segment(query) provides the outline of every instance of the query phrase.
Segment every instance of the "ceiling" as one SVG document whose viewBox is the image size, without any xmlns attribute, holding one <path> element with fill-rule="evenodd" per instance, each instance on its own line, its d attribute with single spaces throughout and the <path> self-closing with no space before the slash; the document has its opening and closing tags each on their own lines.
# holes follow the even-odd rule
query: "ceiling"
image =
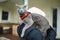
<svg viewBox="0 0 60 40">
<path fill-rule="evenodd" d="M 6 2 L 8 0 L 0 0 L 0 2 Z"/>
<path fill-rule="evenodd" d="M 20 2 L 20 0 L 0 0 L 0 2 Z"/>
</svg>

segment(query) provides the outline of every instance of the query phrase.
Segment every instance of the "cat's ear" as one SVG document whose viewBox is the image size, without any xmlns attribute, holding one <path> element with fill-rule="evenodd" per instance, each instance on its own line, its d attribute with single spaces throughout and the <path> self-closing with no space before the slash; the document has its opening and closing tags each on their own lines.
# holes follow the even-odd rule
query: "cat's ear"
<svg viewBox="0 0 60 40">
<path fill-rule="evenodd" d="M 21 5 L 16 4 L 16 7 L 19 8 L 20 8 Z"/>
<path fill-rule="evenodd" d="M 19 7 L 18 3 L 17 5 L 16 3 L 16 7 Z"/>
</svg>

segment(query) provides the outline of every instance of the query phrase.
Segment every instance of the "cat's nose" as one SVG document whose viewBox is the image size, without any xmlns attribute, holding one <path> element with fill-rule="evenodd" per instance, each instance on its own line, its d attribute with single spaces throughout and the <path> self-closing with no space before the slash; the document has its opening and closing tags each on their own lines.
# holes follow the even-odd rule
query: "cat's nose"
<svg viewBox="0 0 60 40">
<path fill-rule="evenodd" d="M 22 12 L 22 10 L 19 11 Z"/>
<path fill-rule="evenodd" d="M 18 10 L 19 13 L 23 11 L 22 10 Z"/>
</svg>

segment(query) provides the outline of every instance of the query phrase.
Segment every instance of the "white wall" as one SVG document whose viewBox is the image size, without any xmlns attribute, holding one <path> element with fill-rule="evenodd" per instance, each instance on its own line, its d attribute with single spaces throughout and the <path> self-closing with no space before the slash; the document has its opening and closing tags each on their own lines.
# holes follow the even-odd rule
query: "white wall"
<svg viewBox="0 0 60 40">
<path fill-rule="evenodd" d="M 0 9 L 0 23 L 1 21 L 1 14 L 2 16 L 1 11 L 1 6 Z"/>
<path fill-rule="evenodd" d="M 13 3 L 0 3 L 0 23 L 18 23 L 18 15 L 16 9 L 17 11 L 15 4 Z M 2 21 L 2 10 L 7 10 L 9 13 L 9 18 L 8 19 L 10 20 L 6 21 Z"/>
</svg>

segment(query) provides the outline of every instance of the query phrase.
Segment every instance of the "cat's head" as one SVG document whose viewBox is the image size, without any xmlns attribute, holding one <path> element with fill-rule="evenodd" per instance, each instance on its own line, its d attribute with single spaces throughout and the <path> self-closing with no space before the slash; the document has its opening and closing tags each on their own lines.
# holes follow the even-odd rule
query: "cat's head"
<svg viewBox="0 0 60 40">
<path fill-rule="evenodd" d="M 23 15 L 26 11 L 26 5 L 15 5 L 17 6 L 17 10 L 20 15 Z"/>
</svg>

